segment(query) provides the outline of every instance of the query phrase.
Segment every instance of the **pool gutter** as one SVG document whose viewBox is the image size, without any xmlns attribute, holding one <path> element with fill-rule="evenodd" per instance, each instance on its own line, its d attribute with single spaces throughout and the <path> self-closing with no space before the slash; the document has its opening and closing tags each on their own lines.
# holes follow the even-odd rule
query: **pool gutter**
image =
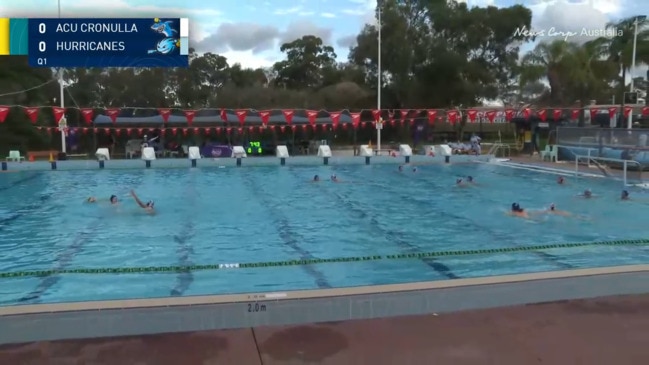
<svg viewBox="0 0 649 365">
<path fill-rule="evenodd" d="M 582 299 L 605 296 L 649 293 L 649 264 L 589 269 L 582 269 L 479 278 L 348 288 L 231 295 L 183 297 L 31 305 L 0 307 L 0 344 L 56 340 L 122 336 L 297 324 L 451 312 L 565 300 Z"/>
</svg>

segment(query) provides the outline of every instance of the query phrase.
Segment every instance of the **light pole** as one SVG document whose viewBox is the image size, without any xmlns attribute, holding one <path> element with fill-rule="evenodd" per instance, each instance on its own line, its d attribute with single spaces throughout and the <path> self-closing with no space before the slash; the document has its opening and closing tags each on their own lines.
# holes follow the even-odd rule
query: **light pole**
<svg viewBox="0 0 649 365">
<path fill-rule="evenodd" d="M 66 144 L 66 139 L 65 130 L 67 126 L 67 122 L 62 125 L 61 121 L 65 119 L 65 112 L 62 117 L 62 120 L 56 121 L 58 123 L 60 132 L 61 142 L 61 151 L 64 155 L 67 151 Z M 65 109 L 64 95 L 63 72 L 63 68 L 59 68 L 58 73 L 58 77 L 60 97 L 60 107 Z M 61 2 L 62 1 L 58 0 L 58 18 L 61 18 Z"/>
<path fill-rule="evenodd" d="M 631 70 L 635 69 L 636 55 L 637 42 L 638 30 L 638 25 L 639 21 L 642 21 L 646 19 L 646 16 L 636 16 L 634 22 L 634 36 L 633 41 Z M 633 107 L 628 116 L 627 125 L 627 129 L 632 129 Z M 631 74 L 630 87 L 630 93 L 634 93 L 634 80 Z M 636 102 L 637 104 L 637 97 Z"/>
<path fill-rule="evenodd" d="M 382 87 L 381 68 L 381 30 L 382 26 L 381 21 L 382 5 L 382 1 L 378 0 L 377 3 L 378 12 L 377 15 L 377 33 L 378 37 L 377 42 L 378 47 L 377 62 L 377 110 L 381 111 L 381 91 Z M 376 123 L 377 139 L 377 154 L 381 154 L 381 133 L 383 121 L 379 113 L 379 119 Z"/>
</svg>

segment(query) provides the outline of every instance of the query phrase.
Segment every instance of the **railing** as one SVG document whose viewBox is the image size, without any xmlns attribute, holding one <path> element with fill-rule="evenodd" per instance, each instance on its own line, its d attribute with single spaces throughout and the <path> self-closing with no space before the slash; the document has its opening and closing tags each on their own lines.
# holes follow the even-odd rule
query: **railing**
<svg viewBox="0 0 649 365">
<path fill-rule="evenodd" d="M 511 148 L 509 145 L 499 142 L 497 142 L 492 145 L 487 154 L 492 155 L 498 157 L 497 155 L 498 151 L 502 151 L 502 156 L 500 157 L 510 157 L 511 153 Z"/>
<path fill-rule="evenodd" d="M 588 167 L 592 167 L 594 164 L 605 176 L 609 177 L 612 175 L 607 171 L 606 167 L 599 163 L 599 161 L 604 161 L 613 162 L 621 164 L 623 169 L 622 176 L 623 182 L 625 186 L 628 184 L 627 178 L 628 166 L 637 166 L 638 171 L 642 172 L 642 164 L 636 161 L 632 160 L 627 160 L 611 158 L 606 158 L 594 156 L 590 156 L 590 148 L 588 151 L 588 155 L 575 155 L 575 175 L 578 176 L 579 174 L 579 166 L 580 162 L 585 161 Z"/>
</svg>

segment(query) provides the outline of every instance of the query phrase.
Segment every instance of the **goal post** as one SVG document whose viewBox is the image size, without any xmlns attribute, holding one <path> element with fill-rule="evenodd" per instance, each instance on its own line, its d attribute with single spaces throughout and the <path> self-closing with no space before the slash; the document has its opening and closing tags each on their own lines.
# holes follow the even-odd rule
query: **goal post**
<svg viewBox="0 0 649 365">
<path fill-rule="evenodd" d="M 575 174 L 579 176 L 604 177 L 620 180 L 626 185 L 632 185 L 645 184 L 644 178 L 645 172 L 649 167 L 633 160 L 628 160 L 600 157 L 588 155 L 577 155 L 575 158 Z"/>
</svg>

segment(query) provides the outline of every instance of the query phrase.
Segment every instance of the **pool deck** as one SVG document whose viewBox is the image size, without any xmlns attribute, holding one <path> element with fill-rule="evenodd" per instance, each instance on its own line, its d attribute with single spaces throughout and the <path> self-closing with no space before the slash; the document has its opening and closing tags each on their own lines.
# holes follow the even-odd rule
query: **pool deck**
<svg viewBox="0 0 649 365">
<path fill-rule="evenodd" d="M 0 346 L 0 363 L 32 365 L 57 364 L 80 364 L 201 365 L 206 364 L 269 365 L 315 363 L 323 365 L 368 364 L 405 364 L 468 365 L 574 364 L 607 365 L 645 364 L 649 354 L 649 295 L 634 295 L 559 302 L 456 313 L 315 324 L 281 327 L 268 327 L 103 339 L 76 340 Z"/>
</svg>

